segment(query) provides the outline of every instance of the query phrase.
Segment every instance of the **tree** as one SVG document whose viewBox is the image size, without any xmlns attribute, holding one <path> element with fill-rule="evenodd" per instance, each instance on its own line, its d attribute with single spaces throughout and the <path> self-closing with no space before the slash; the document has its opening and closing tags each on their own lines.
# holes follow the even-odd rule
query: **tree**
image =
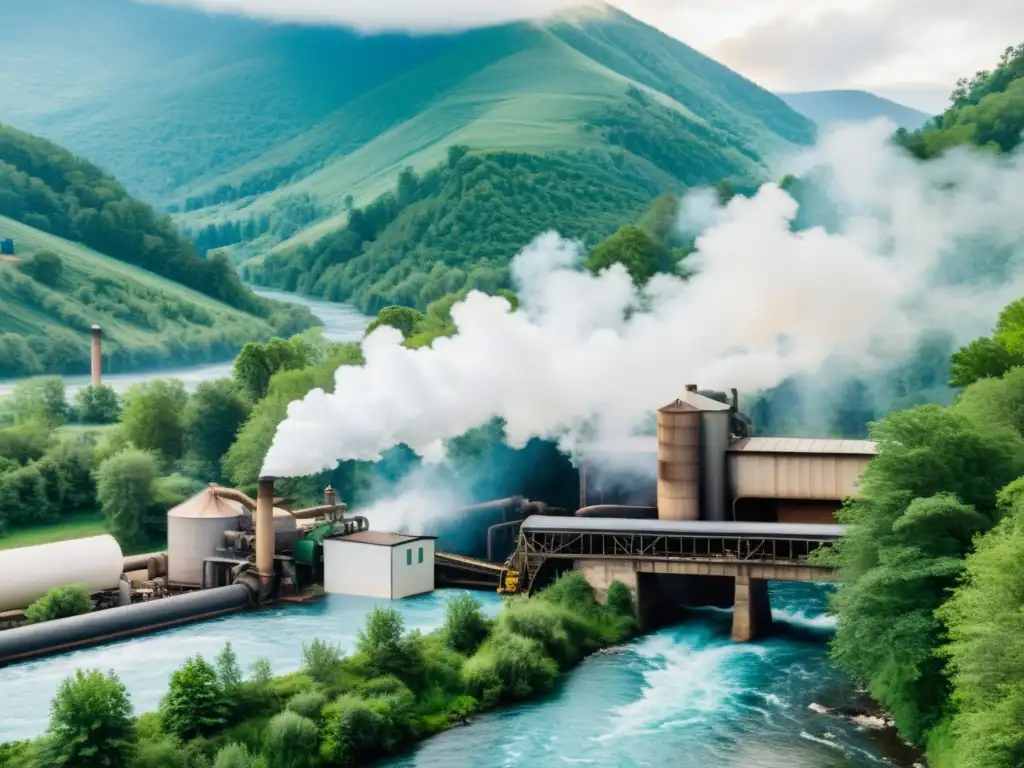
<svg viewBox="0 0 1024 768">
<path fill-rule="evenodd" d="M 120 417 L 121 405 L 117 394 L 109 385 L 102 385 L 85 387 L 76 394 L 75 408 L 78 420 L 83 423 L 103 425 L 116 423 Z"/>
<path fill-rule="evenodd" d="M 359 653 L 365 657 L 367 669 L 373 677 L 393 675 L 406 682 L 419 671 L 421 656 L 415 635 L 405 635 L 404 620 L 399 612 L 393 608 L 375 607 L 368 616 L 364 628 L 357 633 L 357 646 Z"/>
<path fill-rule="evenodd" d="M 447 646 L 464 655 L 471 655 L 487 637 L 491 628 L 491 622 L 483 615 L 481 604 L 469 594 L 462 593 L 446 602 L 446 617 L 442 632 Z"/>
<path fill-rule="evenodd" d="M 16 423 L 38 421 L 54 427 L 65 424 L 68 414 L 68 407 L 63 380 L 57 377 L 46 377 L 19 382 L 12 390 L 10 407 L 14 414 Z"/>
<path fill-rule="evenodd" d="M 964 578 L 948 603 L 939 609 L 938 615 L 948 628 L 949 644 L 943 649 L 954 688 L 955 713 L 952 722 L 955 755 L 950 758 L 959 768 L 1017 768 L 1024 759 L 1024 641 L 1024 627 L 1020 604 L 1024 601 L 1024 508 L 1017 488 L 1016 498 L 1008 497 L 1007 514 L 999 525 L 979 540 L 976 551 L 967 558 Z"/>
<path fill-rule="evenodd" d="M 649 234 L 639 227 L 627 226 L 620 229 L 616 233 L 594 248 L 586 262 L 586 266 L 595 274 L 604 270 L 617 263 L 624 266 L 636 285 L 643 285 L 656 273 L 661 265 L 662 255 L 657 244 Z"/>
<path fill-rule="evenodd" d="M 213 764 L 213 768 L 267 768 L 266 759 L 261 755 L 253 755 L 243 744 L 231 743 L 221 748 L 218 752 Z"/>
<path fill-rule="evenodd" d="M 85 587 L 78 585 L 73 585 L 62 587 L 57 587 L 50 590 L 26 609 L 26 616 L 32 623 L 37 623 L 89 613 L 93 606 L 89 591 Z"/>
<path fill-rule="evenodd" d="M 48 497 L 46 481 L 37 463 L 4 472 L 0 477 L 0 525 L 7 523 L 18 525 L 49 522 L 59 513 Z"/>
<path fill-rule="evenodd" d="M 168 693 L 161 703 L 160 710 L 164 731 L 182 740 L 189 740 L 197 737 L 211 735 L 223 727 L 226 721 L 227 698 L 218 680 L 216 669 L 198 655 L 186 661 L 182 668 L 172 673 Z"/>
<path fill-rule="evenodd" d="M 182 382 L 178 380 L 155 380 L 134 386 L 126 393 L 124 406 L 121 416 L 121 422 L 126 438 L 136 447 L 145 451 L 151 451 L 166 460 L 172 461 L 181 457 L 184 446 L 184 414 L 189 398 Z"/>
<path fill-rule="evenodd" d="M 974 533 L 989 529 L 996 519 L 995 493 L 1022 470 L 1022 440 L 1010 427 L 981 427 L 954 409 L 924 406 L 892 414 L 872 425 L 871 437 L 878 442 L 878 454 L 862 475 L 860 497 L 848 503 L 839 515 L 849 532 L 820 560 L 839 566 L 840 582 L 833 602 L 840 619 L 833 645 L 833 660 L 854 678 L 866 682 L 873 697 L 892 713 L 903 736 L 918 744 L 943 717 L 950 690 L 937 654 L 943 629 L 933 615 L 960 573 Z"/>
<path fill-rule="evenodd" d="M 130 546 L 147 542 L 160 521 L 154 519 L 154 483 L 159 473 L 159 465 L 156 456 L 149 452 L 128 448 L 105 460 L 98 469 L 96 475 L 97 497 L 111 531 L 122 544 Z"/>
<path fill-rule="evenodd" d="M 76 670 L 75 674 L 63 681 L 52 703 L 48 734 L 56 763 L 67 768 L 122 768 L 129 765 L 135 750 L 136 742 L 131 704 L 125 687 L 113 672 L 105 675 L 98 670 Z"/>
<path fill-rule="evenodd" d="M 52 287 L 57 286 L 63 273 L 64 264 L 60 256 L 51 251 L 43 250 L 36 253 L 32 259 L 22 265 L 22 271 L 40 282 Z"/>
<path fill-rule="evenodd" d="M 243 681 L 242 673 L 238 663 L 237 657 L 229 640 L 222 649 L 217 658 L 216 663 L 218 683 L 225 692 L 230 693 L 239 687 Z"/>
<path fill-rule="evenodd" d="M 319 738 L 316 723 L 292 711 L 287 710 L 276 715 L 270 720 L 265 733 L 263 751 L 267 759 L 269 768 L 313 768 L 319 764 Z"/>
<path fill-rule="evenodd" d="M 381 310 L 367 328 L 364 335 L 368 336 L 383 325 L 392 327 L 400 331 L 404 339 L 408 339 L 417 333 L 421 324 L 425 319 L 425 315 L 417 310 L 400 306 L 390 306 Z"/>
<path fill-rule="evenodd" d="M 221 460 L 228 451 L 249 414 L 249 405 L 238 393 L 235 383 L 229 379 L 201 383 L 189 400 L 184 417 L 184 430 L 185 444 L 193 475 L 206 475 L 211 480 L 221 480 Z"/>
<path fill-rule="evenodd" d="M 273 676 L 270 662 L 266 659 L 260 658 L 255 661 L 250 667 L 250 679 L 258 685 L 264 685 L 270 682 Z"/>
</svg>

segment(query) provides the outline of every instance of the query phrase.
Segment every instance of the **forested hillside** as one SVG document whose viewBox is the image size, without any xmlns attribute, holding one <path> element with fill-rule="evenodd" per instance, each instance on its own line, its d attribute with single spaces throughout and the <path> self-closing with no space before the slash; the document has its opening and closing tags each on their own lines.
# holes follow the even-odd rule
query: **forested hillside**
<svg viewBox="0 0 1024 768">
<path fill-rule="evenodd" d="M 0 125 L 0 239 L 14 240 L 14 252 L 0 259 L 0 377 L 84 371 L 88 365 L 88 332 L 94 322 L 106 327 L 108 364 L 113 371 L 229 358 L 246 342 L 282 333 L 293 333 L 316 323 L 307 310 L 258 298 L 244 284 L 225 257 L 202 258 L 167 216 L 158 216 L 151 207 L 131 197 L 112 176 L 49 141 Z"/>
</svg>

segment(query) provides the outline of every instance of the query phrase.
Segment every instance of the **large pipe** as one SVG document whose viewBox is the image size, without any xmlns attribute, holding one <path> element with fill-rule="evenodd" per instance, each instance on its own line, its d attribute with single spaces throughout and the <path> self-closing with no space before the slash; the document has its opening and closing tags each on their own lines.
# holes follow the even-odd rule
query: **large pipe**
<svg viewBox="0 0 1024 768">
<path fill-rule="evenodd" d="M 325 516 L 334 516 L 344 514 L 348 506 L 344 503 L 333 503 L 335 504 L 317 506 L 295 511 L 291 513 L 296 519 L 308 519 Z"/>
<path fill-rule="evenodd" d="M 211 484 L 211 491 L 215 496 L 235 501 L 241 504 L 251 512 L 255 511 L 257 507 L 257 502 L 247 495 L 238 490 Z"/>
<path fill-rule="evenodd" d="M 521 527 L 523 520 L 520 519 L 501 523 L 491 526 L 487 530 L 487 560 L 494 563 L 494 557 L 493 553 L 494 545 L 494 539 L 495 535 L 498 531 L 502 531 L 508 528 L 516 528 Z"/>
<path fill-rule="evenodd" d="M 273 561 L 275 550 L 275 534 L 273 517 L 274 483 L 274 477 L 260 477 L 258 483 L 258 490 L 255 519 L 256 550 L 256 567 L 264 583 L 269 582 L 273 576 Z"/>
<path fill-rule="evenodd" d="M 99 325 L 93 325 L 91 329 L 92 336 L 91 341 L 91 383 L 93 387 L 97 387 L 101 385 L 102 371 L 102 363 L 101 340 L 102 332 Z"/>
<path fill-rule="evenodd" d="M 594 505 L 578 509 L 575 515 L 581 517 L 608 518 L 637 519 L 658 519 L 658 507 L 619 505 Z"/>
<path fill-rule="evenodd" d="M 456 511 L 460 513 L 482 511 L 494 509 L 503 509 L 511 507 L 521 507 L 525 500 L 520 495 L 507 498 L 481 503 L 465 507 Z"/>
<path fill-rule="evenodd" d="M 250 589 L 241 583 L 230 586 L 194 592 L 184 595 L 98 611 L 93 613 L 24 626 L 0 632 L 0 666 L 19 661 L 128 637 L 202 619 L 211 618 L 248 607 L 253 599 Z"/>
<path fill-rule="evenodd" d="M 148 569 L 150 558 L 159 558 L 165 554 L 161 552 L 156 552 L 152 553 L 130 556 L 123 557 L 123 572 L 126 573 Z"/>
</svg>

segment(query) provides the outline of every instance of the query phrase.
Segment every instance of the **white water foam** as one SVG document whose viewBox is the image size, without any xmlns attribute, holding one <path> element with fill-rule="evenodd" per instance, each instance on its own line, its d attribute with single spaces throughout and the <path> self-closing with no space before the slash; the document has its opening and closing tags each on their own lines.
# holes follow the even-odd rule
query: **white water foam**
<svg viewBox="0 0 1024 768">
<path fill-rule="evenodd" d="M 803 611 L 772 610 L 773 621 L 784 623 L 799 627 L 822 631 L 834 631 L 837 626 L 837 618 L 833 615 L 825 613 L 819 614 L 813 614 Z"/>
</svg>

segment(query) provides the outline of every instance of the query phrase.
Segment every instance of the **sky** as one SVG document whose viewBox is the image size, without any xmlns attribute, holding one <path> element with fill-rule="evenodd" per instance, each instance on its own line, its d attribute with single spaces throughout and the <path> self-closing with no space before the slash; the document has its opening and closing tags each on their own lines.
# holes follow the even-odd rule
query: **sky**
<svg viewBox="0 0 1024 768">
<path fill-rule="evenodd" d="M 1017 0 L 735 0 L 611 0 L 614 5 L 692 46 L 773 91 L 787 91 L 852 88 L 869 90 L 927 112 L 941 111 L 957 78 L 993 66 L 1003 48 L 1024 42 L 1024 15 Z M 143 0 L 242 13 L 280 20 L 343 24 L 369 32 L 400 29 L 427 32 L 474 27 L 550 15 L 594 0 L 277 0 Z"/>
</svg>

